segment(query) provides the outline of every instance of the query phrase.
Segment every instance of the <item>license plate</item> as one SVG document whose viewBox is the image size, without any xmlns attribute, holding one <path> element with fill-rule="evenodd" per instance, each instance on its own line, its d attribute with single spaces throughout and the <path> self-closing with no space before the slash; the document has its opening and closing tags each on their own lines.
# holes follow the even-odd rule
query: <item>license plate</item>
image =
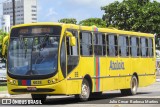
<svg viewBox="0 0 160 107">
<path fill-rule="evenodd" d="M 36 91 L 38 89 L 35 87 L 27 87 L 27 90 L 30 91 Z"/>
</svg>

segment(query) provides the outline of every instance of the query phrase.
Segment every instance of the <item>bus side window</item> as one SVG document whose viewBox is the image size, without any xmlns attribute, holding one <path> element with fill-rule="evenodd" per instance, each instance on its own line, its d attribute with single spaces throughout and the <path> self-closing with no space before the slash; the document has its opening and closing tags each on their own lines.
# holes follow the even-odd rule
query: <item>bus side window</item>
<svg viewBox="0 0 160 107">
<path fill-rule="evenodd" d="M 107 52 L 108 56 L 117 56 L 118 54 L 118 44 L 117 35 L 113 34 L 109 34 L 108 36 L 107 34 Z"/>
<path fill-rule="evenodd" d="M 149 57 L 153 57 L 154 56 L 153 53 L 153 40 L 154 39 L 150 38 L 148 40 L 148 48 L 149 52 L 147 53 L 149 53 Z"/>
<path fill-rule="evenodd" d="M 149 56 L 148 47 L 149 46 L 148 43 L 148 39 L 147 37 L 145 41 L 146 45 L 146 56 L 148 57 Z"/>
<path fill-rule="evenodd" d="M 91 56 L 93 54 L 92 43 L 92 36 L 91 32 L 80 32 L 80 52 L 82 56 Z"/>
<path fill-rule="evenodd" d="M 74 36 L 76 37 L 76 45 L 74 46 L 70 46 L 70 38 L 68 37 L 66 37 L 67 51 L 67 74 L 69 74 L 78 64 L 79 59 L 78 44 L 78 32 L 74 30 L 69 30 L 69 33 L 70 31 L 73 35 Z"/>
<path fill-rule="evenodd" d="M 106 42 L 105 39 L 105 35 L 100 33 L 94 33 L 94 52 L 95 56 L 102 56 L 106 55 L 106 44 L 105 46 Z"/>
<path fill-rule="evenodd" d="M 140 41 L 141 55 L 143 57 L 147 57 L 148 55 L 148 50 L 147 52 L 148 48 L 148 44 L 147 41 L 148 43 L 147 38 L 142 37 L 141 36 Z"/>
<path fill-rule="evenodd" d="M 103 50 L 103 56 L 107 55 L 106 54 L 106 43 L 107 45 L 106 39 L 106 35 L 104 34 L 102 34 L 102 38 Z"/>
<path fill-rule="evenodd" d="M 127 56 L 130 56 L 129 48 L 130 50 L 129 41 L 130 37 L 127 36 L 126 39 L 127 45 L 126 49 L 127 47 Z"/>
<path fill-rule="evenodd" d="M 120 35 L 118 39 L 119 51 L 119 55 L 123 57 L 129 56 L 129 52 L 128 54 L 129 50 L 128 43 L 128 38 L 129 37 L 125 36 Z"/>
<path fill-rule="evenodd" d="M 136 38 L 136 42 L 137 50 L 137 56 L 140 56 L 140 40 L 137 36 Z"/>
<path fill-rule="evenodd" d="M 137 37 L 131 37 L 130 41 L 131 51 L 131 56 L 133 57 L 137 57 L 138 53 L 138 47 L 137 43 L 138 45 L 137 41 Z"/>
</svg>

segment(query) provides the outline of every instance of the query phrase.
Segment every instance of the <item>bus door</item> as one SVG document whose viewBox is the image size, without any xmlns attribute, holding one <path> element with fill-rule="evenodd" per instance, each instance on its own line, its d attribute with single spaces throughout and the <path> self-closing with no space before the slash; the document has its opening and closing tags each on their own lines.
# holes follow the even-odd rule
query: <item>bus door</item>
<svg viewBox="0 0 160 107">
<path fill-rule="evenodd" d="M 78 73 L 81 73 L 77 70 L 79 70 L 77 64 L 78 66 L 79 60 L 79 53 L 78 48 L 79 50 L 78 46 L 79 48 L 78 41 L 78 31 L 74 30 L 67 30 L 72 33 L 72 35 L 76 37 L 76 45 L 74 46 L 70 46 L 70 38 L 68 37 L 66 37 L 66 41 L 67 53 L 67 74 L 66 72 L 67 76 L 67 84 L 68 90 L 67 88 L 67 93 L 72 94 L 73 94 L 77 93 L 78 83 L 80 74 Z"/>
</svg>

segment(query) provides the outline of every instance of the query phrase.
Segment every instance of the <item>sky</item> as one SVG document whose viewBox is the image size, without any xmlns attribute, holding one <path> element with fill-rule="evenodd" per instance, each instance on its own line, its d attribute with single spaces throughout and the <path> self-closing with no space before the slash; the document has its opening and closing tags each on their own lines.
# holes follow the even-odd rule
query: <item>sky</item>
<svg viewBox="0 0 160 107">
<path fill-rule="evenodd" d="M 116 0 L 37 0 L 38 9 L 37 13 L 38 17 L 38 22 L 59 22 L 57 21 L 63 18 L 73 18 L 77 19 L 78 23 L 80 21 L 91 17 L 102 18 L 102 16 L 104 12 L 100 9 L 102 5 L 103 6 L 104 6 L 115 1 Z M 2 15 L 2 4 L 0 4 L 0 16 Z M 1 3 L 8 0 L 0 0 L 0 3 Z M 0 21 L 0 29 L 1 27 L 1 19 Z M 117 1 L 121 1 L 123 0 L 119 0 Z"/>
<path fill-rule="evenodd" d="M 102 5 L 103 6 L 105 6 L 115 1 L 119 1 L 121 2 L 123 0 L 37 0 L 38 8 L 37 15 L 38 13 L 38 22 L 59 22 L 57 21 L 63 18 L 73 18 L 77 19 L 78 22 L 85 19 L 90 18 L 102 18 L 102 16 L 104 13 L 105 12 L 101 10 Z M 0 0 L 0 17 L 2 14 L 2 2 L 6 1 L 8 0 Z M 1 19 L 0 21 L 0 29 L 1 27 Z M 159 1 L 160 3 L 160 0 L 156 0 Z M 152 1 L 154 0 L 150 0 Z"/>
<path fill-rule="evenodd" d="M 63 18 L 74 18 L 78 20 L 76 21 L 80 21 L 91 17 L 102 18 L 103 13 L 105 13 L 101 10 L 101 6 L 104 6 L 115 1 L 116 0 L 45 0 L 45 3 L 44 0 L 38 0 L 38 7 L 39 5 L 38 12 L 38 21 L 53 21 L 55 22 Z M 118 0 L 121 1 L 123 0 Z M 40 17 L 43 16 L 45 17 Z"/>
</svg>

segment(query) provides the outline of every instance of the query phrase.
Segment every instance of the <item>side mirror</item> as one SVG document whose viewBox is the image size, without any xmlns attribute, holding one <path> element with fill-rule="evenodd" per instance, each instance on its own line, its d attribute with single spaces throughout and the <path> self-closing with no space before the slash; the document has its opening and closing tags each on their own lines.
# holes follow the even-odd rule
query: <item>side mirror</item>
<svg viewBox="0 0 160 107">
<path fill-rule="evenodd" d="M 74 37 L 70 37 L 70 46 L 75 46 L 76 44 L 76 38 Z"/>
<path fill-rule="evenodd" d="M 2 52 L 3 57 L 4 56 L 6 51 L 6 45 L 3 45 Z"/>
<path fill-rule="evenodd" d="M 66 37 L 67 35 L 70 39 L 70 46 L 75 46 L 76 44 L 76 39 L 71 32 L 66 31 Z"/>
</svg>

